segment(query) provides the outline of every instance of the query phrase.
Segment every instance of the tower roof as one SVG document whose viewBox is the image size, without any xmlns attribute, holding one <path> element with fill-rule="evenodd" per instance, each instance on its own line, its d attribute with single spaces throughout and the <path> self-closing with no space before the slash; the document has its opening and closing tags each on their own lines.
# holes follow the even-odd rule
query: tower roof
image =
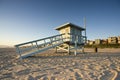
<svg viewBox="0 0 120 80">
<path fill-rule="evenodd" d="M 72 23 L 68 23 L 70 22 L 66 23 L 62 25 L 55 28 L 57 30 L 63 29 L 64 28 L 68 26 L 76 28 L 80 30 L 84 30 L 86 29 L 79 26 Z"/>
</svg>

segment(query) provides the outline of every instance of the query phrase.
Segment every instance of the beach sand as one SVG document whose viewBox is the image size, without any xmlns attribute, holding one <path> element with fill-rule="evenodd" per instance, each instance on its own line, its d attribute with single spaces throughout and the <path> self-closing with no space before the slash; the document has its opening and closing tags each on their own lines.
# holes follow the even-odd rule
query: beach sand
<svg viewBox="0 0 120 80">
<path fill-rule="evenodd" d="M 55 53 L 55 51 L 53 50 L 49 50 L 41 54 L 26 58 L 22 60 L 21 60 L 17 58 L 17 54 L 13 48 L 2 48 L 4 49 L 0 49 L 0 80 L 120 80 L 120 50 L 116 51 L 112 50 L 113 52 L 109 52 L 109 49 L 106 53 L 106 51 L 102 51 L 98 53 L 95 53 L 86 49 L 86 53 L 77 54 L 77 56 L 73 55 L 74 54 L 68 55 L 68 54 L 63 52 Z"/>
</svg>

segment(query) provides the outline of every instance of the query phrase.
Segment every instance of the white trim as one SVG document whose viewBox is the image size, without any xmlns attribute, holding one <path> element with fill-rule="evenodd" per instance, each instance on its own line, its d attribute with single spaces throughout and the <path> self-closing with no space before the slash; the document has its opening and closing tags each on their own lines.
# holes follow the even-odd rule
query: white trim
<svg viewBox="0 0 120 80">
<path fill-rule="evenodd" d="M 63 28 L 65 26 L 70 25 L 74 25 L 71 27 L 74 27 L 85 30 L 86 29 L 79 26 L 69 22 L 67 23 L 66 23 L 55 28 L 57 31 L 59 28 Z"/>
</svg>

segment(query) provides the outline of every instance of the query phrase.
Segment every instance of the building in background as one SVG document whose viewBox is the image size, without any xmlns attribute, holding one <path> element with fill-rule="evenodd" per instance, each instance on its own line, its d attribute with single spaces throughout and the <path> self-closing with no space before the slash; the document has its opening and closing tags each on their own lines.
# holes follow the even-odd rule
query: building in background
<svg viewBox="0 0 120 80">
<path fill-rule="evenodd" d="M 87 43 L 89 45 L 93 45 L 95 42 L 96 41 L 88 40 Z"/>
<path fill-rule="evenodd" d="M 108 40 L 108 44 L 117 44 L 117 37 L 109 37 Z"/>
<path fill-rule="evenodd" d="M 91 40 L 87 40 L 87 44 L 90 45 L 97 44 L 95 45 L 104 44 L 120 44 L 120 36 L 116 37 L 109 37 L 106 39 L 99 39 Z"/>
<path fill-rule="evenodd" d="M 101 42 L 101 44 L 108 44 L 108 39 L 102 39 Z"/>
<path fill-rule="evenodd" d="M 99 45 L 100 43 L 101 45 L 101 39 L 95 39 L 95 44 Z"/>
<path fill-rule="evenodd" d="M 118 41 L 118 44 L 120 44 L 120 36 L 117 37 Z"/>
</svg>

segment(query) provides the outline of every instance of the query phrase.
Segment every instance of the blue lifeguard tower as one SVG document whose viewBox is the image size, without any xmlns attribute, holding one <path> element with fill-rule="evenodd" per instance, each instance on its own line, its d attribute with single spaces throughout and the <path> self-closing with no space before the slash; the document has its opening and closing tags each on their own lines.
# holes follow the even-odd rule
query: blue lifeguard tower
<svg viewBox="0 0 120 80">
<path fill-rule="evenodd" d="M 86 38 L 86 34 L 84 36 L 82 33 L 84 30 L 85 34 L 86 32 L 86 28 L 81 27 L 72 23 L 66 23 L 62 25 L 55 28 L 55 29 L 59 31 L 60 34 L 58 35 L 56 35 L 45 38 L 32 41 L 19 44 L 15 45 L 17 53 L 18 53 L 20 58 L 23 58 L 34 55 L 35 54 L 40 53 L 47 50 L 52 48 L 56 48 L 56 52 L 61 49 L 62 50 L 64 50 L 68 52 L 68 53 L 72 52 L 70 51 L 73 50 L 76 56 L 77 52 L 77 49 L 79 49 L 83 50 L 83 48 L 86 42 L 87 36 Z"/>
</svg>

